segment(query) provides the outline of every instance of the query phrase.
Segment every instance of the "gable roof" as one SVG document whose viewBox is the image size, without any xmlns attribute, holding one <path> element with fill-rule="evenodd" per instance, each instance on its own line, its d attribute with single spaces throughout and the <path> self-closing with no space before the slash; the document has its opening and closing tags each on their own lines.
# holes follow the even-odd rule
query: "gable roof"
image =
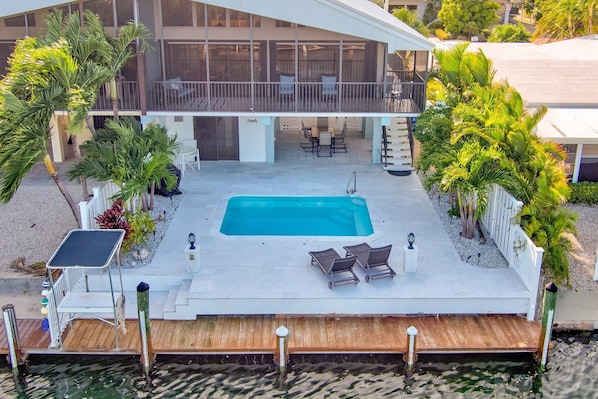
<svg viewBox="0 0 598 399">
<path fill-rule="evenodd" d="M 60 5 L 65 4 L 69 4 L 69 1 L 61 0 L 28 0 L 26 1 L 2 1 L 2 4 L 0 6 L 0 17 L 5 17 L 13 15 L 22 14 L 34 10 L 54 7 Z"/>
<path fill-rule="evenodd" d="M 397 50 L 408 50 L 431 51 L 435 45 L 416 31 L 399 20 L 369 0 L 221 0 L 192 0 L 199 2 L 231 9 L 280 20 L 366 39 L 388 44 L 388 51 L 393 52 Z"/>
</svg>

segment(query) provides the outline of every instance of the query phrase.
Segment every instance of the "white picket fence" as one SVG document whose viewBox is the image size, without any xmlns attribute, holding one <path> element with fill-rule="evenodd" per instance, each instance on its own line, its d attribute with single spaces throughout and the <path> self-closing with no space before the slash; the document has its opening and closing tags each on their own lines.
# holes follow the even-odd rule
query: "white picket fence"
<svg viewBox="0 0 598 399">
<path fill-rule="evenodd" d="M 79 206 L 81 218 L 81 229 L 95 229 L 99 227 L 95 219 L 95 217 L 101 214 L 112 206 L 113 202 L 113 198 L 119 191 L 119 187 L 111 181 L 110 182 L 106 182 L 100 187 L 96 187 L 92 188 L 93 196 L 88 202 L 83 201 L 79 203 Z M 128 210 L 132 211 L 136 210 L 137 198 L 128 201 L 125 205 Z"/>
<path fill-rule="evenodd" d="M 540 273 L 544 249 L 536 246 L 519 225 L 518 215 L 524 205 L 501 187 L 497 185 L 493 185 L 487 209 L 480 222 L 485 227 L 511 268 L 515 269 L 528 290 L 530 297 L 527 316 L 528 320 L 533 320 L 535 316 L 538 289 L 540 282 Z"/>
</svg>

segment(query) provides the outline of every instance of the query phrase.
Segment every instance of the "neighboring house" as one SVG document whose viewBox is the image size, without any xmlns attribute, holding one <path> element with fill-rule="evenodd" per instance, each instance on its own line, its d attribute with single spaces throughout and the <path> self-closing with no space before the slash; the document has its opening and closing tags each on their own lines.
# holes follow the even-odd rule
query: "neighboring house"
<svg viewBox="0 0 598 399">
<path fill-rule="evenodd" d="M 385 0 L 384 5 L 385 9 L 392 13 L 393 10 L 397 8 L 406 8 L 412 11 L 417 11 L 420 20 L 423 19 L 427 6 L 432 6 L 434 2 L 431 0 Z M 501 7 L 499 13 L 500 21 L 505 24 L 509 23 L 511 15 L 518 14 L 519 8 L 523 1 L 511 0 L 498 0 L 496 1 Z"/>
<path fill-rule="evenodd" d="M 158 121 L 178 136 L 180 141 L 195 141 L 204 160 L 237 160 L 243 162 L 275 162 L 275 136 L 285 130 L 299 130 L 302 122 L 313 125 L 319 120 L 328 125 L 341 119 L 349 121 L 349 128 L 363 132 L 364 139 L 372 141 L 372 163 L 380 163 L 386 149 L 383 140 L 383 127 L 398 119 L 404 120 L 419 115 L 424 106 L 429 54 L 434 44 L 368 0 L 268 0 L 252 1 L 230 0 L 82 0 L 68 3 L 58 0 L 29 0 L 25 2 L 5 2 L 0 7 L 0 53 L 5 61 L 16 39 L 40 33 L 42 18 L 55 6 L 67 13 L 73 10 L 91 10 L 100 16 L 109 33 L 114 33 L 115 27 L 133 19 L 146 25 L 155 37 L 154 48 L 130 63 L 122 72 L 119 91 L 121 114 L 139 116 L 143 123 Z M 58 162 L 65 157 L 67 136 L 58 117 L 52 141 L 53 155 Z M 93 112 L 98 122 L 112 114 L 108 93 L 103 92 Z"/>
<path fill-rule="evenodd" d="M 548 112 L 536 128 L 536 134 L 542 138 L 563 145 L 568 153 L 566 164 L 571 181 L 598 181 L 598 35 L 539 45 L 528 43 L 472 43 L 467 50 L 473 51 L 482 50 L 487 57 L 491 59 L 497 72 L 495 80 L 507 80 L 511 86 L 518 90 L 530 109 L 543 105 L 548 106 Z"/>
</svg>

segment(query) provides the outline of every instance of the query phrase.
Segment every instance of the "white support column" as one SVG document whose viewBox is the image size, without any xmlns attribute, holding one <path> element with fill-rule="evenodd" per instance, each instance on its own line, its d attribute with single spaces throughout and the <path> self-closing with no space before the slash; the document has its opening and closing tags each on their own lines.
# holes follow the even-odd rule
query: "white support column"
<svg viewBox="0 0 598 399">
<path fill-rule="evenodd" d="M 573 184 L 578 182 L 581 161 L 583 150 L 583 144 L 577 144 L 577 146 L 575 158 L 574 169 L 572 179 Z"/>
</svg>

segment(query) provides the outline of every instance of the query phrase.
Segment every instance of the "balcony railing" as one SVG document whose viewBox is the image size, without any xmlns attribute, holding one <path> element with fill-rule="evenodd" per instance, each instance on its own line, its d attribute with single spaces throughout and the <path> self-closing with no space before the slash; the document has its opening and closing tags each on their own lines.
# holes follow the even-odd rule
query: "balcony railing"
<svg viewBox="0 0 598 399">
<path fill-rule="evenodd" d="M 275 83 L 247 82 L 229 82 L 157 81 L 148 84 L 148 101 L 148 111 L 198 112 L 271 112 L 275 113 L 304 112 L 387 113 L 419 113 L 423 109 L 425 101 L 425 82 L 378 83 L 374 82 L 344 83 L 337 83 L 330 85 L 324 91 L 322 82 Z M 139 110 L 138 86 L 136 82 L 122 82 L 119 103 L 119 110 Z M 112 110 L 112 104 L 109 96 L 100 96 L 95 109 Z"/>
</svg>

